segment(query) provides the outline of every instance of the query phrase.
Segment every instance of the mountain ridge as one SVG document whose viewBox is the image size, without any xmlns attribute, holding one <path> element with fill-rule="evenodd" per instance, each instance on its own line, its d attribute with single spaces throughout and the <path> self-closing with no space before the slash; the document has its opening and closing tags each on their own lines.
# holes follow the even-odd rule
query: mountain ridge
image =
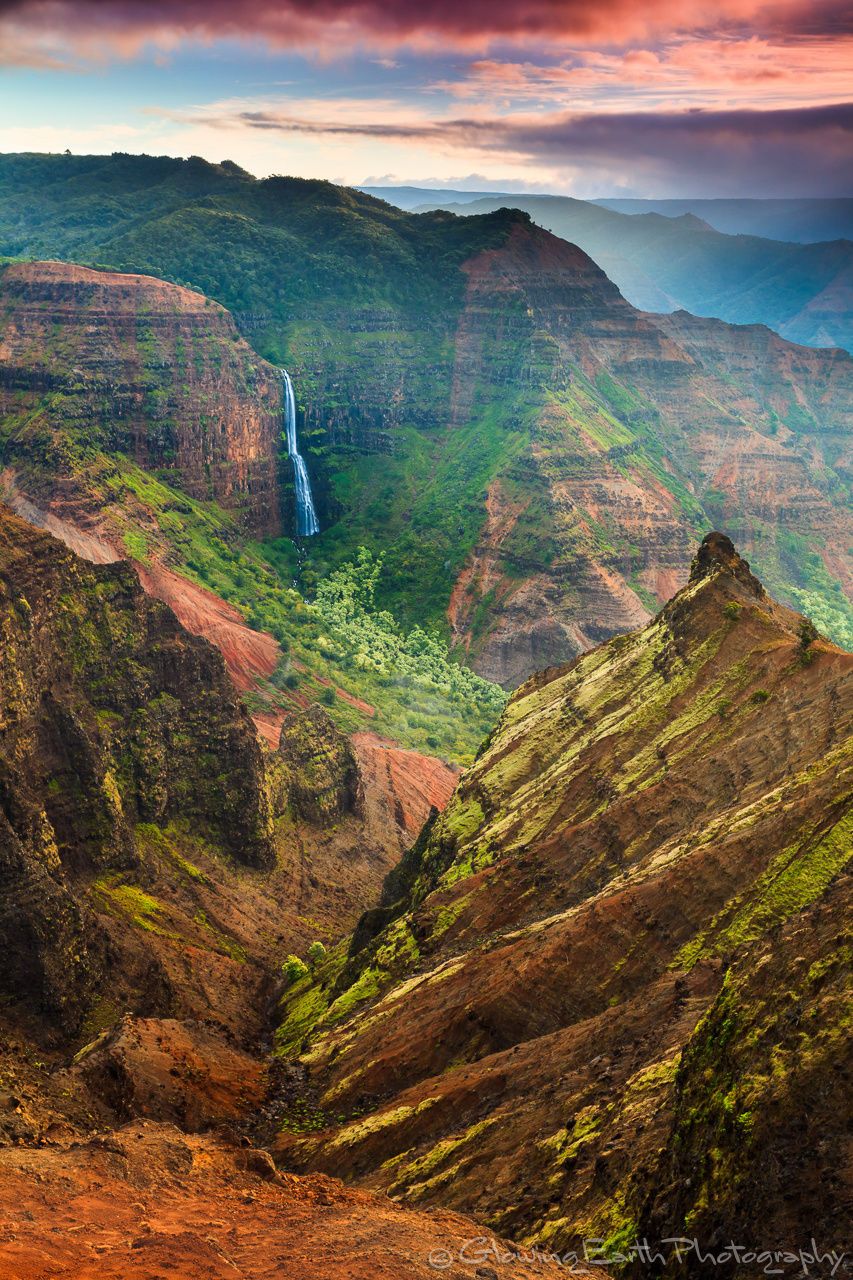
<svg viewBox="0 0 853 1280">
<path fill-rule="evenodd" d="M 849 281 L 853 251 L 851 238 L 798 245 L 744 234 L 726 235 L 687 211 L 673 218 L 657 212 L 621 213 L 606 206 L 567 197 L 511 195 L 453 205 L 440 199 L 419 206 L 423 212 L 443 208 L 464 216 L 478 215 L 504 205 L 526 211 L 542 226 L 569 241 L 577 243 L 599 263 L 634 305 L 646 311 L 670 311 L 682 308 L 699 315 L 718 318 L 734 324 L 765 323 L 790 341 L 819 347 L 838 346 L 851 350 L 853 335 L 850 328 Z"/>
<path fill-rule="evenodd" d="M 565 1250 L 596 1236 L 611 1250 L 626 1246 L 653 1221 L 657 1237 L 689 1234 L 693 1220 L 732 1239 L 764 1239 L 767 1212 L 781 1238 L 797 1238 L 814 1221 L 827 1238 L 838 1222 L 844 1187 L 823 1150 L 786 1172 L 804 1188 L 802 1214 L 794 1197 L 777 1199 L 765 1154 L 791 1142 L 803 1087 L 814 1102 L 814 1127 L 831 1123 L 846 1075 L 842 994 L 846 970 L 831 923 L 849 891 L 853 658 L 818 638 L 806 620 L 774 602 L 724 534 L 705 538 L 687 584 L 651 623 L 522 685 L 453 800 L 386 884 L 385 907 L 362 920 L 350 948 L 284 998 L 279 1051 L 302 1076 L 302 1106 L 313 1120 L 300 1128 L 291 1095 L 282 1098 L 277 1151 L 292 1167 L 345 1169 L 351 1179 L 413 1203 L 450 1203 L 526 1240 Z M 731 1047 L 740 1080 L 707 1037 L 728 1017 L 737 1017 L 755 1034 Z M 784 939 L 770 993 L 754 983 L 755 961 Z M 662 1275 L 712 1274 L 712 1268 L 670 1260 Z M 798 1034 L 785 1031 L 786 1000 L 801 1010 Z M 826 1069 L 840 1073 L 826 1099 L 819 1094 Z M 702 1074 L 709 1063 L 718 1090 L 705 1091 Z M 810 936 L 812 917 L 828 924 Z"/>
</svg>

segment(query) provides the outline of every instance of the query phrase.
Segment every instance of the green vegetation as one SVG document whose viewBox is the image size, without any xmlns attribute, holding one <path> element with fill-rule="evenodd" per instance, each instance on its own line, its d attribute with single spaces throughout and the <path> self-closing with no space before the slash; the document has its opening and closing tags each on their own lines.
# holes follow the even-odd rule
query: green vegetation
<svg viewBox="0 0 853 1280">
<path fill-rule="evenodd" d="M 762 526 L 751 530 L 758 549 L 753 556 L 753 566 L 770 592 L 809 618 L 817 630 L 848 650 L 853 650 L 853 604 L 844 593 L 840 583 L 830 575 L 818 551 L 801 535 L 793 531 Z"/>
<path fill-rule="evenodd" d="M 506 700 L 502 690 L 449 659 L 445 640 L 418 627 L 405 634 L 387 611 L 378 609 L 374 594 L 383 563 L 365 550 L 317 583 L 314 599 L 309 601 L 295 587 L 284 585 L 274 560 L 268 559 L 265 545 L 238 541 L 232 519 L 213 505 L 177 497 L 163 482 L 122 461 L 120 478 L 155 516 L 176 563 L 189 576 L 239 607 L 251 626 L 271 632 L 280 643 L 284 656 L 263 693 L 268 702 L 286 706 L 294 692 L 326 703 L 334 720 L 348 732 L 368 725 L 403 744 L 463 762 L 470 761 L 484 736 L 489 732 Z"/>
<path fill-rule="evenodd" d="M 137 886 L 124 881 L 120 873 L 108 872 L 94 882 L 91 892 L 93 900 L 97 907 L 109 914 L 123 917 L 136 928 L 166 937 L 176 937 L 174 933 L 160 923 L 162 908 L 157 900 Z"/>
<path fill-rule="evenodd" d="M 822 834 L 809 834 L 779 854 L 745 897 L 732 902 L 713 920 L 705 931 L 684 947 L 674 961 L 675 968 L 691 968 L 701 957 L 711 954 L 717 955 L 748 942 L 754 942 L 774 926 L 782 923 L 814 902 L 853 857 L 853 815 L 848 814 Z"/>
<path fill-rule="evenodd" d="M 305 962 L 295 955 L 288 955 L 281 966 L 281 972 L 287 986 L 291 986 L 309 975 L 309 969 Z"/>
</svg>

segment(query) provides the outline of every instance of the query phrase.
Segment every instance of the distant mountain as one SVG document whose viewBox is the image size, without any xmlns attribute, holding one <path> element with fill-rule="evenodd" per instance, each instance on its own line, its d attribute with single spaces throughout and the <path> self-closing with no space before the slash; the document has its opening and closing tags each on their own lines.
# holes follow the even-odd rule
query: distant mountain
<svg viewBox="0 0 853 1280">
<path fill-rule="evenodd" d="M 667 199 L 605 198 L 582 201 L 617 212 L 633 215 L 655 212 L 671 219 L 693 214 L 713 228 L 728 235 L 747 235 L 799 243 L 811 243 L 841 239 L 853 240 L 853 197 L 838 198 L 744 199 Z M 511 205 L 538 193 L 514 193 L 502 191 L 468 191 L 410 186 L 364 186 L 360 190 L 410 211 L 450 202 L 471 203 L 479 199 L 497 199 Z"/>
<path fill-rule="evenodd" d="M 853 657 L 816 638 L 802 618 L 776 605 L 725 536 L 704 539 L 686 585 L 648 626 L 530 680 L 517 694 L 449 805 L 386 882 L 383 901 L 316 973 L 284 994 L 278 1040 L 283 1079 L 299 1083 L 279 1099 L 277 1152 L 287 1168 L 331 1171 L 411 1205 L 440 1205 L 474 1213 L 488 1225 L 560 1253 L 597 1239 L 605 1259 L 631 1249 L 634 1241 L 682 1238 L 765 1247 L 816 1237 L 824 1248 L 848 1249 L 849 1152 L 825 1139 L 845 1112 L 850 1066 L 848 1026 L 850 859 L 853 848 Z M 670 1253 L 652 1273 L 670 1279 L 719 1275 L 713 1263 Z M 649 1269 L 636 1260 L 617 1273 L 640 1279 Z M 759 1274 L 732 1266 L 726 1276 Z"/>
<path fill-rule="evenodd" d="M 790 341 L 815 346 L 839 346 L 853 351 L 853 242 L 847 240 L 801 245 L 743 235 L 731 236 L 715 230 L 692 212 L 669 218 L 655 212 L 632 216 L 582 201 L 556 196 L 503 196 L 457 204 L 440 197 L 426 208 L 441 208 L 463 215 L 486 213 L 505 205 L 525 211 L 540 225 L 584 249 L 604 270 L 631 303 L 644 310 L 666 312 L 681 309 L 739 324 L 765 323 Z"/>
<path fill-rule="evenodd" d="M 407 211 L 413 211 L 427 203 L 440 199 L 461 203 L 465 203 L 484 198 L 505 198 L 501 191 L 470 191 L 447 188 L 433 188 L 405 185 L 401 186 L 362 186 L 357 189 L 373 197 L 387 202 Z"/>
<path fill-rule="evenodd" d="M 618 212 L 630 214 L 658 213 L 674 219 L 691 212 L 716 230 L 732 235 L 749 235 L 802 243 L 847 239 L 853 239 L 853 197 L 846 198 L 736 199 L 597 199 L 591 202 Z"/>
</svg>

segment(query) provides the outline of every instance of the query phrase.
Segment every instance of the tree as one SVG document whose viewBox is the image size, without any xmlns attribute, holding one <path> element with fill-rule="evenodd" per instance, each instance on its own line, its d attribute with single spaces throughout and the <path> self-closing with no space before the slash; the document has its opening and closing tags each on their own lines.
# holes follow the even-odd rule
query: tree
<svg viewBox="0 0 853 1280">
<path fill-rule="evenodd" d="M 287 986 L 291 986 L 309 974 L 309 969 L 305 962 L 294 954 L 289 954 L 282 964 L 281 968 L 281 972 Z"/>
</svg>

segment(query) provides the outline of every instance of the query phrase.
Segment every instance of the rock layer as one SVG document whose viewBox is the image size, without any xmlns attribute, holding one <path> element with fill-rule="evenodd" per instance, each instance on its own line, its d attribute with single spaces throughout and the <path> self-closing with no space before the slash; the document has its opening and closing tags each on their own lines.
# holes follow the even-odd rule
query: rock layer
<svg viewBox="0 0 853 1280">
<path fill-rule="evenodd" d="M 849 594 L 851 589 L 849 479 L 849 430 L 853 409 L 853 361 L 845 351 L 798 348 L 758 325 L 743 329 L 686 315 L 652 316 L 633 309 L 585 253 L 520 220 L 501 248 L 486 250 L 464 264 L 469 285 L 457 333 L 452 420 L 455 425 L 486 411 L 505 385 L 515 395 L 516 415 L 531 422 L 529 441 L 487 489 L 485 522 L 451 594 L 448 618 L 454 638 L 477 671 L 509 687 L 541 668 L 642 623 L 686 579 L 695 534 L 714 517 L 736 532 L 746 549 L 767 564 L 775 586 L 784 588 L 784 577 L 809 586 L 806 564 L 779 572 L 777 544 L 789 534 L 818 550 L 825 569 Z"/>
<path fill-rule="evenodd" d="M 7 447 L 7 462 L 33 474 L 36 496 L 40 487 L 32 465 L 40 451 L 68 447 L 68 433 L 84 461 L 87 449 L 124 453 L 146 468 L 162 470 L 194 497 L 213 500 L 238 512 L 252 533 L 276 534 L 281 528 L 278 475 L 282 413 L 281 381 L 276 370 L 259 358 L 239 336 L 229 313 L 207 297 L 151 277 L 98 271 L 59 262 L 14 263 L 0 269 L 0 415 L 20 422 Z M 72 472 L 78 459 L 69 457 Z"/>
</svg>

